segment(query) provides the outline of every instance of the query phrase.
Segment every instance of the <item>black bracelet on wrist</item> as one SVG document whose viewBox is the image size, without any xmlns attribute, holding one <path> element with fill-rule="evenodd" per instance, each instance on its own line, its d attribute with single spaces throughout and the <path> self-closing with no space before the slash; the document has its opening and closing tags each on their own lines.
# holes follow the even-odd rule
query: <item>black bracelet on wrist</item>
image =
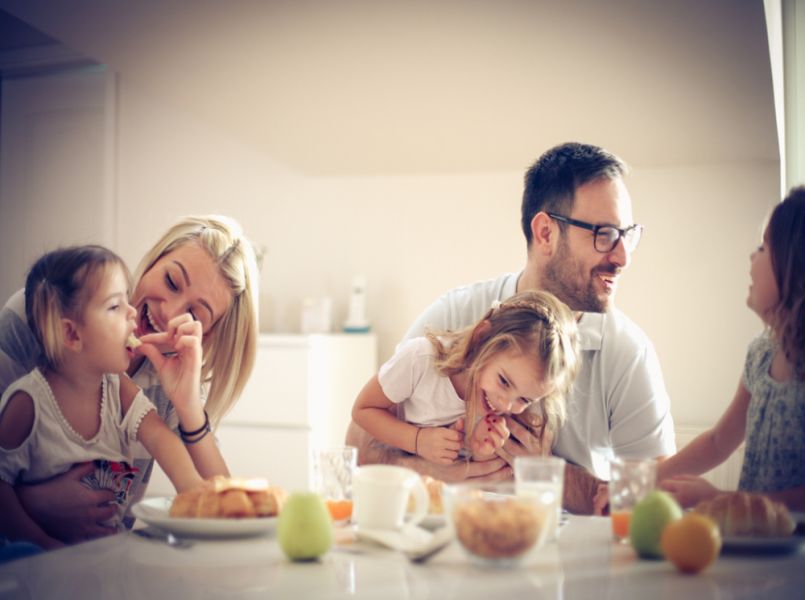
<svg viewBox="0 0 805 600">
<path fill-rule="evenodd" d="M 195 444 L 202 440 L 207 434 L 211 432 L 211 428 L 209 418 L 206 410 L 204 411 L 205 419 L 204 424 L 196 430 L 187 432 L 183 429 L 181 425 L 178 426 L 179 433 L 182 440 L 185 444 Z"/>
<path fill-rule="evenodd" d="M 179 424 L 178 429 L 180 433 L 184 436 L 189 436 L 191 437 L 200 434 L 206 430 L 208 430 L 210 426 L 209 418 L 206 410 L 204 410 L 205 420 L 204 424 L 196 430 L 192 431 L 187 431 L 182 428 L 181 424 Z"/>
<path fill-rule="evenodd" d="M 197 443 L 204 439 L 211 430 L 212 429 L 208 426 L 197 438 L 191 439 L 183 434 L 180 434 L 185 445 L 192 445 Z"/>
</svg>

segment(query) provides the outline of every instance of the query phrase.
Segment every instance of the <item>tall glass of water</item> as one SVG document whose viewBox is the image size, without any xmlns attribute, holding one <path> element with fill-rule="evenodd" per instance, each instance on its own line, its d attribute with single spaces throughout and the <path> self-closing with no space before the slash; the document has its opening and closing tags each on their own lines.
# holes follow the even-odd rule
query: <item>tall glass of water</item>
<svg viewBox="0 0 805 600">
<path fill-rule="evenodd" d="M 559 457 L 551 456 L 517 456 L 514 460 L 515 490 L 518 495 L 529 495 L 541 497 L 552 504 L 551 515 L 546 525 L 548 529 L 547 540 L 551 541 L 557 539 L 562 507 L 563 487 L 565 464 L 565 460 Z"/>
</svg>

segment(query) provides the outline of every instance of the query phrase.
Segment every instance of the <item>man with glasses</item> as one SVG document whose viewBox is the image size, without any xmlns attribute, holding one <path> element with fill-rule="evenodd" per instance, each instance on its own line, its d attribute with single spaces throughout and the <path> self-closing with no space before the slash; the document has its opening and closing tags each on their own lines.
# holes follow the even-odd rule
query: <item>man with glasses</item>
<svg viewBox="0 0 805 600">
<path fill-rule="evenodd" d="M 422 335 L 426 328 L 454 330 L 470 325 L 482 317 L 494 300 L 503 301 L 518 292 L 533 289 L 549 290 L 579 315 L 581 368 L 571 395 L 567 398 L 567 419 L 557 436 L 552 452 L 576 466 L 566 470 L 565 506 L 575 512 L 593 512 L 598 481 L 608 479 L 608 460 L 613 457 L 663 457 L 676 451 L 670 403 L 654 348 L 645 333 L 612 305 L 618 281 L 640 240 L 643 227 L 633 222 L 630 196 L 623 180 L 627 167 L 619 158 L 596 146 L 568 142 L 546 151 L 526 173 L 521 222 L 527 245 L 527 261 L 524 270 L 450 290 L 427 308 L 406 333 L 405 339 Z M 401 455 L 380 446 L 352 423 L 347 440 L 360 446 L 361 462 L 396 462 L 441 479 L 452 480 L 462 476 L 511 477 L 511 471 L 500 461 L 443 467 L 424 463 L 422 458 Z M 506 418 L 511 435 L 504 448 L 511 456 L 543 452 L 542 441 L 514 418 Z"/>
</svg>

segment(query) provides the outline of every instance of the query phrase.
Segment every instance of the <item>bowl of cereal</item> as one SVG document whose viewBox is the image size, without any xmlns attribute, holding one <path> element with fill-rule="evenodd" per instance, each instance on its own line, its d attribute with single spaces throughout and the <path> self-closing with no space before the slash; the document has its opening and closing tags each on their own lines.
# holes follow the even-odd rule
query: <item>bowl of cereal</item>
<svg viewBox="0 0 805 600">
<path fill-rule="evenodd" d="M 551 511 L 555 511 L 555 505 L 538 495 L 516 495 L 513 482 L 472 482 L 445 486 L 445 506 L 449 521 L 460 544 L 474 562 L 485 565 L 508 566 L 517 564 L 532 551 L 545 543 L 550 523 Z"/>
</svg>

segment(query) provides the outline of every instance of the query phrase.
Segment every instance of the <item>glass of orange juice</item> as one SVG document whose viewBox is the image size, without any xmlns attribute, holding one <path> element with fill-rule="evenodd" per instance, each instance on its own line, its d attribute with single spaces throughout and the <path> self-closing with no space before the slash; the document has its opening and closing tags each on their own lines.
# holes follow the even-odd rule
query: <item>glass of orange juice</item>
<svg viewBox="0 0 805 600">
<path fill-rule="evenodd" d="M 350 446 L 339 446 L 315 450 L 313 460 L 313 489 L 322 496 L 335 524 L 342 525 L 349 523 L 352 515 L 352 483 L 353 475 L 357 466 L 357 448 Z"/>
<path fill-rule="evenodd" d="M 623 542 L 628 542 L 632 507 L 650 491 L 654 489 L 656 481 L 656 459 L 635 459 L 615 458 L 610 461 L 610 480 L 608 484 L 610 514 L 613 536 L 616 541 Z"/>
</svg>

